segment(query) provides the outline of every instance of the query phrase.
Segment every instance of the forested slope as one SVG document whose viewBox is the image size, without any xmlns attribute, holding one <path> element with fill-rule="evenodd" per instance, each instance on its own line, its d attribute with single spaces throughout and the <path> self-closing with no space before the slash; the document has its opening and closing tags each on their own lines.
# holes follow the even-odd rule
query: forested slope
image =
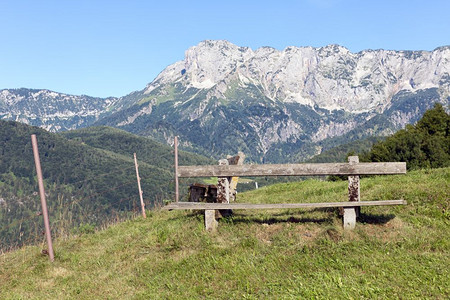
<svg viewBox="0 0 450 300">
<path fill-rule="evenodd" d="M 171 148 L 147 139 L 138 137 L 116 130 L 105 128 L 87 129 L 86 142 L 83 142 L 83 132 L 76 133 L 77 139 L 69 140 L 61 135 L 50 133 L 41 129 L 10 121 L 0 121 L 0 224 L 1 249 L 24 244 L 31 241 L 39 240 L 43 222 L 39 216 L 40 206 L 30 135 L 36 133 L 38 141 L 42 166 L 52 223 L 59 224 L 55 229 L 64 233 L 82 224 L 92 226 L 97 226 L 114 218 L 120 218 L 126 212 L 133 212 L 137 210 L 138 196 L 133 155 L 134 151 L 138 154 L 145 203 L 149 209 L 169 198 L 173 189 L 173 156 Z M 199 164 L 209 162 L 207 158 L 180 152 L 180 162 L 187 164 Z M 92 146 L 88 145 L 94 140 L 97 142 Z"/>
</svg>

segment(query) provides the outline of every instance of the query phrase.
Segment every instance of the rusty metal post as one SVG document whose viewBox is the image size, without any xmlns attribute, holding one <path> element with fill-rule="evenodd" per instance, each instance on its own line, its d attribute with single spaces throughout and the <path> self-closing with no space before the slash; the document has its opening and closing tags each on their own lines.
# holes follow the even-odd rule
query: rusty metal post
<svg viewBox="0 0 450 300">
<path fill-rule="evenodd" d="M 146 218 L 145 205 L 143 199 L 143 193 L 141 188 L 140 179 L 137 160 L 136 153 L 134 153 L 134 159 L 136 172 L 138 187 L 140 199 L 142 214 L 143 218 Z"/>
<path fill-rule="evenodd" d="M 44 217 L 45 232 L 48 246 L 48 252 L 50 261 L 53 262 L 54 260 L 54 255 L 50 229 L 48 213 L 44 187 L 41 167 L 39 155 L 36 135 L 32 134 L 31 137 L 34 157 L 36 169 L 38 180 L 39 190 L 41 201 L 43 217 Z"/>
<path fill-rule="evenodd" d="M 175 202 L 178 202 L 179 200 L 179 187 L 178 168 L 178 138 L 179 137 L 175 136 L 174 141 L 175 163 Z"/>
</svg>

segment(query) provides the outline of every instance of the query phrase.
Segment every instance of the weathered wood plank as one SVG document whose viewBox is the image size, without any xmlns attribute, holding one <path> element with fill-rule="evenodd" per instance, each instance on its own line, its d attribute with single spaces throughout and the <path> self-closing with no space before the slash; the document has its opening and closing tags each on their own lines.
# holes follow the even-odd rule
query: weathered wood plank
<svg viewBox="0 0 450 300">
<path fill-rule="evenodd" d="M 236 200 L 236 195 L 237 191 L 236 190 L 238 182 L 239 177 L 235 176 L 234 175 L 231 179 L 230 184 L 230 201 L 232 201 L 232 202 Z M 239 151 L 237 156 L 227 158 L 229 165 L 243 165 L 244 159 L 245 161 L 245 157 L 244 153 Z"/>
<path fill-rule="evenodd" d="M 220 177 L 218 178 L 217 187 L 217 202 L 220 203 L 229 203 L 230 201 L 230 186 L 231 176 L 230 178 L 226 177 Z M 229 165 L 229 161 L 226 159 L 221 159 L 223 160 L 219 160 L 219 165 L 222 166 Z"/>
<path fill-rule="evenodd" d="M 360 201 L 360 176 L 358 175 L 351 175 L 353 176 L 348 176 L 348 185 L 349 201 Z M 354 165 L 359 163 L 359 157 L 357 156 L 349 156 L 348 158 L 348 162 L 350 165 Z M 359 217 L 360 209 L 359 207 L 355 207 L 354 210 L 355 215 Z M 349 215 L 349 211 L 350 207 L 348 210 L 347 208 L 347 215 Z M 345 209 L 344 212 L 344 220 L 346 219 L 345 216 Z M 355 221 L 356 223 L 356 218 Z M 344 227 L 345 229 L 345 224 Z"/>
<path fill-rule="evenodd" d="M 359 163 L 355 164 L 343 163 L 326 163 L 304 164 L 274 164 L 252 165 L 217 165 L 195 166 L 178 166 L 178 177 L 219 177 L 242 176 L 304 176 L 327 175 L 373 175 L 406 174 L 406 163 L 402 162 L 381 162 L 379 163 Z"/>
<path fill-rule="evenodd" d="M 377 200 L 379 201 L 337 202 L 313 203 L 287 203 L 265 204 L 256 204 L 234 203 L 206 203 L 184 202 L 172 203 L 162 208 L 165 210 L 181 210 L 185 209 L 200 210 L 231 209 L 283 209 L 306 208 L 320 208 L 343 207 L 375 206 L 388 205 L 407 205 L 407 200 Z"/>
</svg>

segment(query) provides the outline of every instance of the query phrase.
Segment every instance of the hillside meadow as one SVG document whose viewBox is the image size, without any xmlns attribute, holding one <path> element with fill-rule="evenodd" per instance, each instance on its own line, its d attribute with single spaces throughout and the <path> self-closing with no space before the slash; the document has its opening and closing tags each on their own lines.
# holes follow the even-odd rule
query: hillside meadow
<svg viewBox="0 0 450 300">
<path fill-rule="evenodd" d="M 405 199 L 409 202 L 407 206 L 362 207 L 360 222 L 354 231 L 344 232 L 336 209 L 244 211 L 236 210 L 233 216 L 219 221 L 218 233 L 204 232 L 203 214 L 190 211 L 151 211 L 146 219 L 139 218 L 111 225 L 103 230 L 56 240 L 54 245 L 56 257 L 54 263 L 50 263 L 47 256 L 41 254 L 44 244 L 30 246 L 0 255 L 0 299 L 276 299 L 324 298 L 331 299 L 383 299 L 387 298 L 416 299 L 448 299 L 450 295 L 450 239 L 450 168 L 409 171 L 407 175 L 367 177 L 361 180 L 361 200 Z M 307 181 L 278 184 L 252 191 L 238 194 L 237 202 L 271 203 L 345 201 L 347 193 L 347 181 L 328 182 L 312 179 Z"/>
</svg>

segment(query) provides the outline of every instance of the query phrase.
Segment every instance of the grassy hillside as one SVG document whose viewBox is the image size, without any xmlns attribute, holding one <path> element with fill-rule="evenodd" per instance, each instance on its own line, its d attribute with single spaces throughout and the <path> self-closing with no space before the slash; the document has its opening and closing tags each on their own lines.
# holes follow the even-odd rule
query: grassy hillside
<svg viewBox="0 0 450 300">
<path fill-rule="evenodd" d="M 133 151 L 138 155 L 144 200 L 148 208 L 169 198 L 173 189 L 173 155 L 170 147 L 116 129 L 96 128 L 64 134 L 74 138 L 69 140 L 63 136 L 50 133 L 44 130 L 15 122 L 0 121 L 0 249 L 6 249 L 40 240 L 43 227 L 42 217 L 38 213 L 41 209 L 31 144 L 30 134 L 37 134 L 41 161 L 52 222 L 58 229 L 58 235 L 67 233 L 79 226 L 90 228 L 109 222 L 113 218 L 120 218 L 136 211 L 139 206 L 139 201 L 133 157 Z M 206 158 L 181 151 L 180 162 L 184 164 L 203 164 L 210 161 Z"/>
<path fill-rule="evenodd" d="M 364 207 L 357 228 L 351 232 L 344 232 L 334 209 L 251 211 L 235 211 L 234 216 L 220 221 L 218 233 L 212 234 L 203 231 L 203 215 L 187 211 L 152 212 L 146 220 L 139 218 L 115 225 L 95 233 L 57 240 L 55 244 L 56 258 L 52 265 L 40 252 L 44 245 L 27 247 L 0 256 L 0 299 L 50 298 L 55 299 L 191 299 L 195 298 L 218 299 L 288 299 L 311 298 L 346 299 L 383 299 L 388 298 L 417 299 L 448 299 L 450 295 L 450 241 L 447 236 L 450 231 L 450 168 L 408 172 L 408 175 L 362 178 L 362 200 L 407 199 L 408 206 L 386 207 Z M 304 202 L 345 200 L 347 182 L 307 181 L 274 185 L 238 195 L 237 202 Z"/>
</svg>

